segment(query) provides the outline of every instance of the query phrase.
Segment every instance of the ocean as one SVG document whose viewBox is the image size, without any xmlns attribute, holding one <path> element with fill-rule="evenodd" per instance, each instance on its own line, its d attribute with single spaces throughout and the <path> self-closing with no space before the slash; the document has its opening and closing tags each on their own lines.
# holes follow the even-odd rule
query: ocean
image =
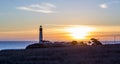
<svg viewBox="0 0 120 64">
<path fill-rule="evenodd" d="M 27 46 L 34 43 L 37 43 L 37 41 L 0 41 L 0 50 L 9 49 L 25 49 L 26 47 Z M 103 45 L 104 44 L 120 44 L 120 41 L 101 41 Z"/>
<path fill-rule="evenodd" d="M 26 47 L 27 46 L 34 43 L 37 43 L 37 41 L 0 41 L 0 50 L 9 49 L 25 49 Z"/>
</svg>

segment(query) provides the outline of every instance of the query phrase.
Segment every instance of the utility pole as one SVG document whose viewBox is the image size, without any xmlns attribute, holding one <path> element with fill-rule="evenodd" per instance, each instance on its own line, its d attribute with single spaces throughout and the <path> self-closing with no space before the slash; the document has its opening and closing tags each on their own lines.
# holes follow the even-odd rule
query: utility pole
<svg viewBox="0 0 120 64">
<path fill-rule="evenodd" d="M 116 42 L 116 36 L 114 34 L 114 45 Z"/>
</svg>

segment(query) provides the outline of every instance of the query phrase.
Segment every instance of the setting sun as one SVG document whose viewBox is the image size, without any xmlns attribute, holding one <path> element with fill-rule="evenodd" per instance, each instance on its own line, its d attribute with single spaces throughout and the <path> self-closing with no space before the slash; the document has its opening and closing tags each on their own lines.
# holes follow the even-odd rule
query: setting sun
<svg viewBox="0 0 120 64">
<path fill-rule="evenodd" d="M 67 32 L 69 32 L 69 35 L 74 39 L 85 39 L 86 37 L 87 36 L 91 34 L 89 34 L 93 29 L 93 28 L 81 26 L 79 26 L 75 27 L 67 28 Z"/>
</svg>

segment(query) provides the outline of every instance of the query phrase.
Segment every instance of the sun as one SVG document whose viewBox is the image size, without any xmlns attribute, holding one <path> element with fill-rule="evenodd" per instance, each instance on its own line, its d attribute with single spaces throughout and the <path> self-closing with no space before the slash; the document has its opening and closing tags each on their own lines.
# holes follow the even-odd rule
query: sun
<svg viewBox="0 0 120 64">
<path fill-rule="evenodd" d="M 85 39 L 93 29 L 89 27 L 81 26 L 76 26 L 78 27 L 73 27 L 67 28 L 67 31 L 72 38 L 75 39 Z"/>
</svg>

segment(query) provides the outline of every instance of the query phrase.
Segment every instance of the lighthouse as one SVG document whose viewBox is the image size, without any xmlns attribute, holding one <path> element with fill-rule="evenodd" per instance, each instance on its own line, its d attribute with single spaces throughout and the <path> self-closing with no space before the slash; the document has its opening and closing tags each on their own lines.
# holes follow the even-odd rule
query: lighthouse
<svg viewBox="0 0 120 64">
<path fill-rule="evenodd" d="M 42 25 L 40 25 L 39 30 L 39 43 L 42 44 L 43 44 L 43 32 Z"/>
</svg>

